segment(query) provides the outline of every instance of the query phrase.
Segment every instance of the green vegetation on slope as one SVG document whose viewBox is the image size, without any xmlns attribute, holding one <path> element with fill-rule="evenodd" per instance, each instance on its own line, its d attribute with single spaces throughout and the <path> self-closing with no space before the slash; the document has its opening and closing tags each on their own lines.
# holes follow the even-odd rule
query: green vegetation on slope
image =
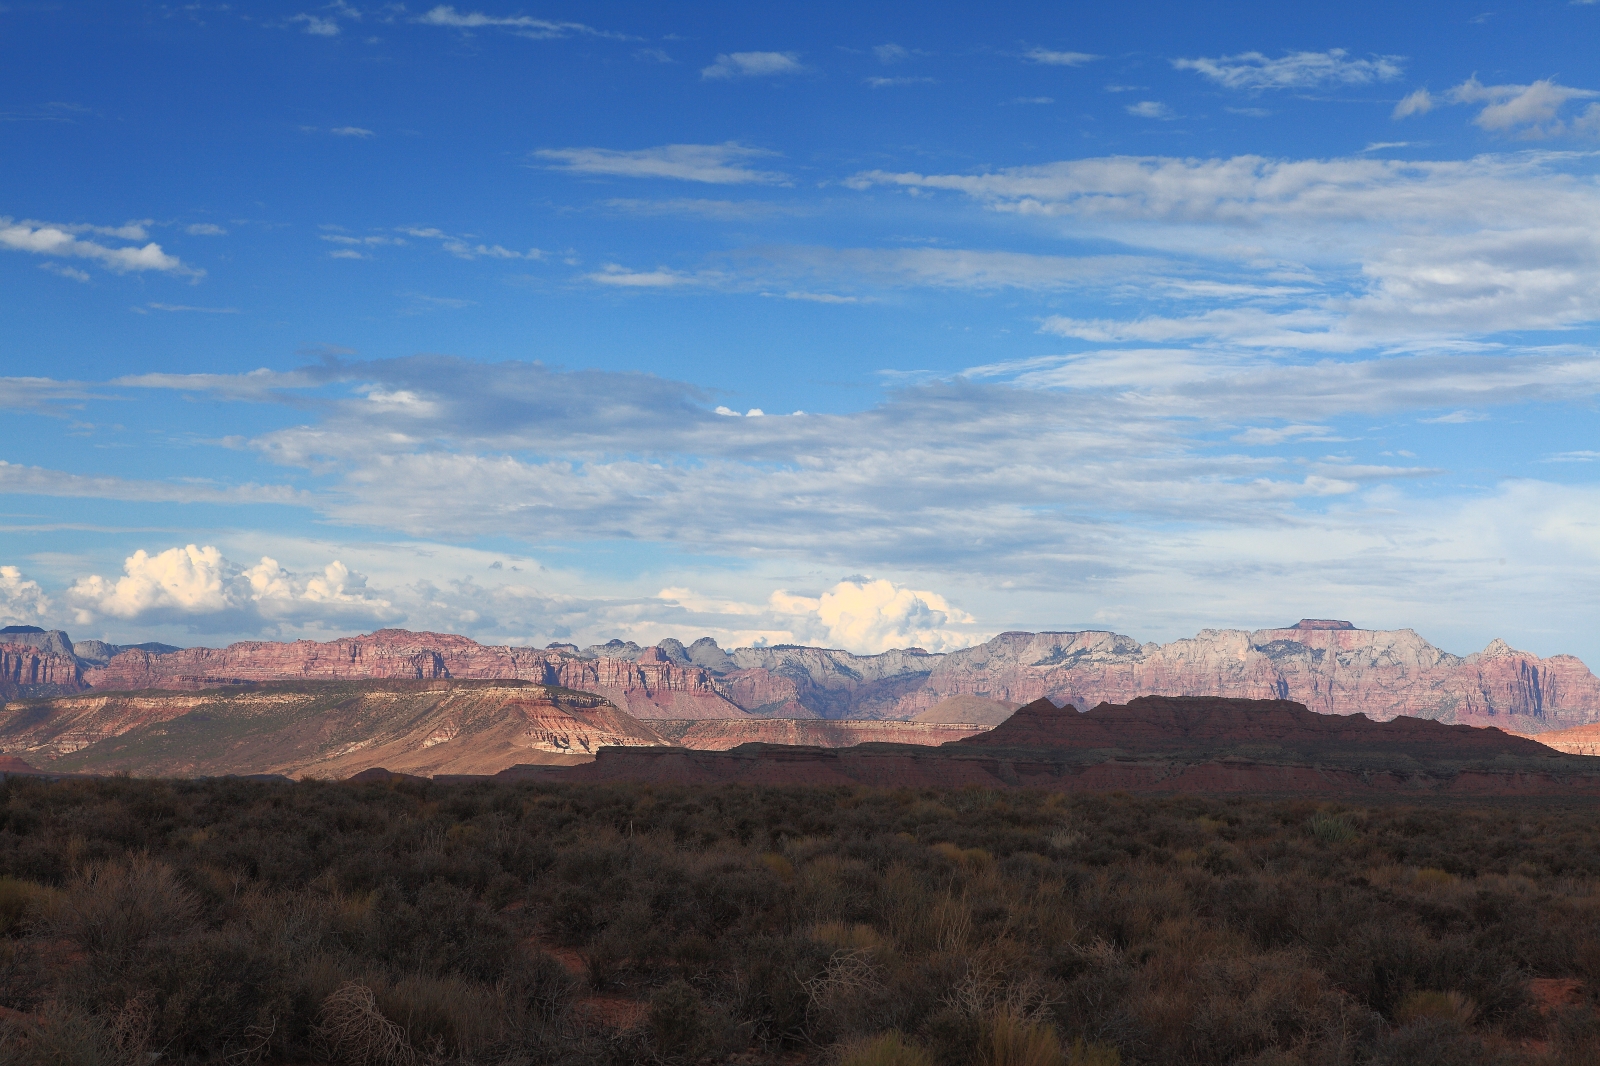
<svg viewBox="0 0 1600 1066">
<path fill-rule="evenodd" d="M 364 680 L 271 682 L 196 692 L 153 690 L 85 694 L 7 704 L 0 716 L 0 747 L 54 772 L 127 772 L 150 776 L 276 773 L 344 777 L 378 763 L 413 772 L 492 773 L 519 762 L 535 762 L 558 749 L 558 736 L 586 759 L 585 741 L 660 743 L 653 733 L 597 695 L 521 681 Z"/>
<path fill-rule="evenodd" d="M 0 793 L 0 1063 L 173 1062 L 521 1063 L 751 1062 L 918 1066 L 1537 1063 L 1600 1064 L 1600 807 L 1543 802 L 1355 808 L 1291 802 L 969 791 L 541 786 L 10 779 Z"/>
</svg>

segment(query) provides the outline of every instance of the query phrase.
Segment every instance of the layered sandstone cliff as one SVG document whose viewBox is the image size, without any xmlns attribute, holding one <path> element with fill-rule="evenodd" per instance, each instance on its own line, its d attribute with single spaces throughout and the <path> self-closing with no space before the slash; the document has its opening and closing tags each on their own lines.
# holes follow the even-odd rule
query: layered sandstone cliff
<svg viewBox="0 0 1600 1066">
<path fill-rule="evenodd" d="M 1159 646 L 1109 632 L 1006 633 L 975 647 L 939 656 L 909 651 L 862 657 L 821 649 L 740 649 L 731 654 L 740 669 L 722 675 L 731 692 L 759 691 L 767 698 L 779 693 L 824 717 L 837 717 L 844 706 L 860 717 L 911 717 L 953 698 L 970 697 L 1016 705 L 1043 697 L 1080 706 L 1125 702 L 1139 695 L 1204 696 L 1296 700 L 1321 713 L 1363 713 L 1381 719 L 1408 716 L 1534 732 L 1600 720 L 1600 680 L 1573 656 L 1537 657 L 1496 641 L 1480 653 L 1460 658 L 1434 647 L 1411 630 L 1371 631 L 1317 619 L 1293 627 L 1258 631 L 1206 630 L 1194 637 Z"/>
<path fill-rule="evenodd" d="M 911 719 L 950 706 L 1014 707 L 1043 697 L 1080 706 L 1125 702 L 1140 695 L 1207 696 L 1296 700 L 1321 713 L 1364 713 L 1374 718 L 1418 717 L 1463 724 L 1493 724 L 1531 733 L 1600 721 L 1600 681 L 1574 656 L 1540 658 L 1497 641 L 1465 658 L 1436 648 L 1411 630 L 1363 631 L 1343 622 L 1316 619 L 1278 630 L 1210 630 L 1162 646 L 1103 631 L 1006 633 L 978 646 L 943 655 L 908 648 L 865 657 L 834 649 L 791 646 L 723 650 L 707 637 L 687 646 L 670 638 L 649 649 L 618 641 L 580 651 L 570 644 L 541 649 L 481 645 L 463 636 L 391 630 L 329 642 L 244 642 L 221 649 L 194 648 L 165 653 L 125 649 L 102 665 L 82 668 L 82 680 L 98 689 L 194 689 L 253 681 L 296 679 L 517 679 L 599 693 L 638 718 Z"/>
<path fill-rule="evenodd" d="M 483 645 L 463 636 L 391 629 L 326 643 L 303 640 L 290 643 L 240 642 L 221 649 L 191 648 L 161 655 L 135 649 L 118 654 L 104 666 L 85 670 L 85 680 L 96 689 L 133 690 L 148 688 L 195 689 L 269 680 L 448 679 L 515 679 L 599 694 L 639 718 L 741 717 L 746 713 L 726 696 L 709 671 L 699 667 L 683 667 L 651 653 L 644 661 L 584 658 L 561 651 Z"/>
<path fill-rule="evenodd" d="M 8 642 L 0 644 L 0 700 L 14 699 L 22 697 L 46 696 L 83 691 L 86 687 L 78 661 L 70 655 L 55 654 L 37 647 Z"/>
</svg>

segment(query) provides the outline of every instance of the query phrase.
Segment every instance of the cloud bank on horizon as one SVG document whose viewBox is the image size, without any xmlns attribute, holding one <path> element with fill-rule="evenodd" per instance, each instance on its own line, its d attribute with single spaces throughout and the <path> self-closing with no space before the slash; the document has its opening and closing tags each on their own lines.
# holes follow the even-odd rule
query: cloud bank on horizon
<svg viewBox="0 0 1600 1066">
<path fill-rule="evenodd" d="M 0 10 L 0 134 L 9 157 L 36 161 L 0 202 L 7 357 L 0 371 L 0 623 L 63 625 L 82 636 L 181 643 L 314 636 L 400 624 L 513 643 L 675 637 L 946 651 L 1009 629 L 1107 628 L 1154 640 L 1331 615 L 1473 651 L 1498 635 L 1532 651 L 1600 657 L 1600 418 L 1600 70 L 1589 49 L 1600 5 L 1549 5 L 1476 23 L 1445 5 L 1206 15 L 1159 3 L 1094 14 L 806 9 L 612 7 L 604 17 L 490 5 L 335 5 L 263 18 L 219 10 Z M 218 86 L 172 102 L 167 70 Z M 286 88 L 272 69 L 312 71 Z"/>
</svg>

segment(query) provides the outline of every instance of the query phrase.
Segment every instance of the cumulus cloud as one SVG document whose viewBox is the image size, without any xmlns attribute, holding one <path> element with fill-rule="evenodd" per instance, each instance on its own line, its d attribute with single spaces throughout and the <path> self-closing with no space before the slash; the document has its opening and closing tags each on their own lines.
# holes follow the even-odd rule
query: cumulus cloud
<svg viewBox="0 0 1600 1066">
<path fill-rule="evenodd" d="M 548 149 L 536 151 L 535 156 L 549 162 L 552 167 L 577 173 L 622 177 L 665 178 L 714 184 L 783 183 L 787 178 L 779 172 L 755 169 L 748 165 L 753 161 L 775 157 L 778 153 L 733 142 L 712 145 L 676 144 L 636 150 L 617 150 L 597 148 Z"/>
<path fill-rule="evenodd" d="M 815 598 L 782 591 L 773 593 L 769 602 L 775 613 L 797 617 L 799 630 L 816 632 L 827 644 L 857 653 L 874 654 L 898 648 L 920 647 L 927 651 L 944 652 L 967 646 L 987 638 L 958 627 L 973 625 L 974 617 L 948 604 L 940 594 L 897 586 L 886 579 L 847 578 Z"/>
<path fill-rule="evenodd" d="M 121 227 L 106 227 L 63 225 L 0 216 L 0 247 L 34 254 L 87 259 L 118 273 L 153 271 L 200 276 L 205 272 L 185 266 L 177 257 L 165 253 L 159 244 L 151 241 L 141 245 L 110 246 L 102 241 L 83 239 L 82 233 L 139 242 L 147 237 L 143 224 L 131 224 Z"/>
<path fill-rule="evenodd" d="M 1351 58 L 1346 50 L 1336 48 L 1321 52 L 1303 51 L 1290 53 L 1273 60 L 1258 51 L 1213 58 L 1178 59 L 1172 61 L 1174 67 L 1181 70 L 1191 70 L 1227 88 L 1240 90 L 1301 89 L 1335 86 L 1364 85 L 1396 79 L 1403 74 L 1404 57 L 1386 55 L 1363 59 Z"/>
<path fill-rule="evenodd" d="M 38 583 L 25 577 L 17 566 L 0 566 L 0 625 L 43 625 L 51 614 L 52 604 Z"/>
<path fill-rule="evenodd" d="M 334 559 L 319 573 L 297 576 L 267 556 L 248 568 L 225 559 L 218 547 L 190 545 L 170 548 L 153 555 L 141 548 L 125 560 L 123 576 L 112 579 L 93 574 L 80 579 L 66 592 L 79 624 L 90 624 L 101 618 L 155 622 L 219 619 L 233 627 L 250 624 L 239 616 L 252 616 L 265 622 L 290 621 L 312 615 L 324 620 L 341 616 L 353 621 L 383 620 L 395 616 L 391 603 L 367 590 L 365 578 Z"/>
<path fill-rule="evenodd" d="M 806 71 L 795 52 L 736 52 L 727 54 L 719 54 L 713 64 L 702 69 L 701 76 L 705 79 L 722 79 L 795 74 Z"/>
</svg>

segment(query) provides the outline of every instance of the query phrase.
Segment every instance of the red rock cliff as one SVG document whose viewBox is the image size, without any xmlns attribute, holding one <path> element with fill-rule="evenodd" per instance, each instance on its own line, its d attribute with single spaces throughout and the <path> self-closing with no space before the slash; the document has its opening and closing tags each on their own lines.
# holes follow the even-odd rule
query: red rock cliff
<svg viewBox="0 0 1600 1066">
<path fill-rule="evenodd" d="M 194 648 L 159 655 L 133 649 L 116 655 L 104 666 L 86 671 L 85 680 L 97 690 L 130 690 L 147 688 L 194 689 L 268 680 L 452 679 L 517 679 L 601 694 L 627 712 L 641 718 L 740 717 L 745 712 L 727 698 L 715 678 L 703 668 L 659 662 L 644 663 L 615 659 L 583 659 L 557 652 L 483 645 L 460 635 L 381 630 L 372 634 L 328 642 L 239 642 L 222 649 Z"/>
<path fill-rule="evenodd" d="M 0 643 L 0 701 L 22 697 L 47 696 L 80 692 L 87 687 L 82 677 L 78 661 L 74 658 L 50 653 L 22 644 Z"/>
</svg>

